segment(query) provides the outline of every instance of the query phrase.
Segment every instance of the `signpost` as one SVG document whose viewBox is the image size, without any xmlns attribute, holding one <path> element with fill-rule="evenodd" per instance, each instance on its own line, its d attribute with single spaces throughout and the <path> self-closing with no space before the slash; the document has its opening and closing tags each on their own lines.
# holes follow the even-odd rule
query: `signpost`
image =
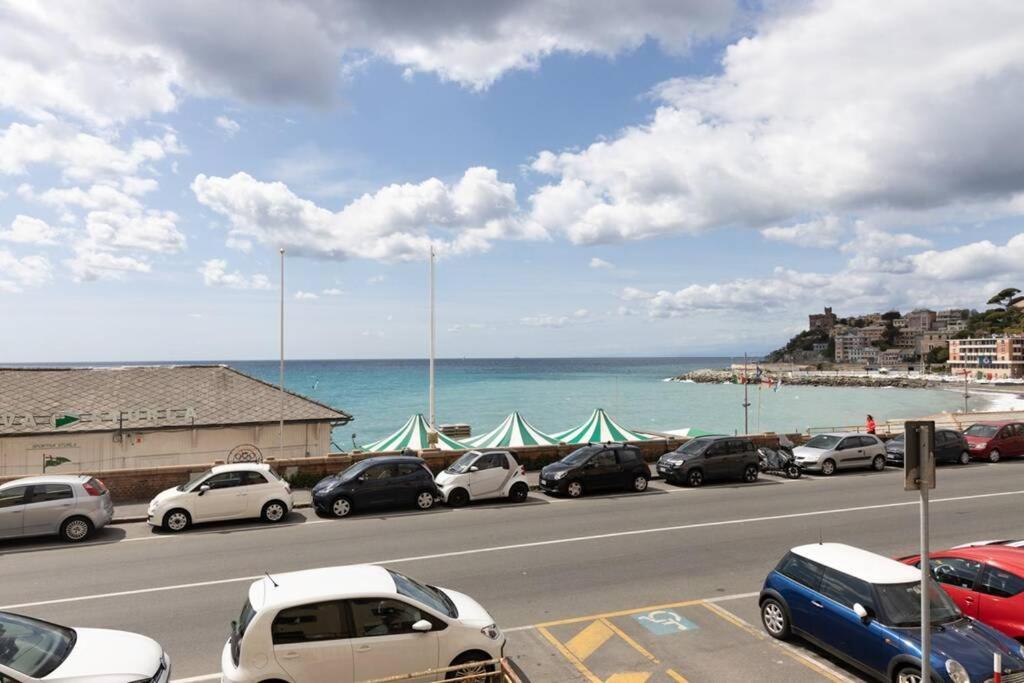
<svg viewBox="0 0 1024 683">
<path fill-rule="evenodd" d="M 936 486 L 934 450 L 935 425 L 934 421 L 907 421 L 905 427 L 904 472 L 905 478 L 904 487 L 906 491 L 918 490 L 920 494 L 920 510 L 921 626 L 922 681 L 930 681 L 930 612 L 929 579 L 930 568 L 929 553 L 929 491 Z"/>
</svg>

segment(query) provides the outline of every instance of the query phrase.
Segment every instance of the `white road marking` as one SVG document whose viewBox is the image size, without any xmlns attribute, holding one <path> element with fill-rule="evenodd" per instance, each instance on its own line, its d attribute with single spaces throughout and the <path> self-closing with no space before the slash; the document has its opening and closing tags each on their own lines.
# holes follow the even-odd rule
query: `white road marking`
<svg viewBox="0 0 1024 683">
<path fill-rule="evenodd" d="M 913 506 L 919 505 L 917 500 L 900 502 L 820 510 L 738 519 L 716 521 L 570 537 L 497 546 L 489 546 L 464 550 L 369 561 L 365 563 L 387 565 L 457 557 L 606 539 L 699 529 L 789 519 Z M 258 575 L 165 586 L 160 586 L 101 594 L 96 594 L 0 606 L 0 610 L 7 610 L 110 598 L 252 581 L 262 577 Z M 1019 495 L 1024 494 L 1024 489 L 1015 491 L 999 492 L 932 499 L 933 504 Z"/>
</svg>

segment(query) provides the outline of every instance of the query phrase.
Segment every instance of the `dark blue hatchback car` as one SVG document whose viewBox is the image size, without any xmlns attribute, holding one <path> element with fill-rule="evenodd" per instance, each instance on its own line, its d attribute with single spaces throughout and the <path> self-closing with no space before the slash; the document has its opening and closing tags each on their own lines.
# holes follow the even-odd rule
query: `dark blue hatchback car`
<svg viewBox="0 0 1024 683">
<path fill-rule="evenodd" d="M 895 683 L 921 683 L 920 624 L 920 571 L 891 559 L 843 544 L 826 543 L 794 547 L 767 577 L 759 598 L 762 622 L 769 635 L 782 640 L 796 634 L 844 660 L 875 679 Z M 993 653 L 1002 654 L 1003 681 L 1024 681 L 1024 646 L 985 625 L 964 616 L 944 591 L 933 585 L 931 592 L 931 680 L 947 683 L 983 683 L 992 679 Z"/>
</svg>

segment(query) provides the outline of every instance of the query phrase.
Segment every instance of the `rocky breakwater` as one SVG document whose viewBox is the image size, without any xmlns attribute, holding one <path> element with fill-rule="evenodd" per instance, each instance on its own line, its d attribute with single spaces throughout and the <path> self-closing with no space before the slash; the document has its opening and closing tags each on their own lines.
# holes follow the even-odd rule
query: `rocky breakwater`
<svg viewBox="0 0 1024 683">
<path fill-rule="evenodd" d="M 780 379 L 784 385 L 824 386 L 833 387 L 877 387 L 922 388 L 933 386 L 935 384 L 924 379 L 881 375 L 848 375 L 824 372 L 800 372 L 779 374 L 764 372 L 761 376 L 761 382 L 774 382 Z M 742 377 L 730 370 L 700 369 L 675 377 L 673 381 L 691 382 L 708 384 L 737 383 L 742 382 Z"/>
</svg>

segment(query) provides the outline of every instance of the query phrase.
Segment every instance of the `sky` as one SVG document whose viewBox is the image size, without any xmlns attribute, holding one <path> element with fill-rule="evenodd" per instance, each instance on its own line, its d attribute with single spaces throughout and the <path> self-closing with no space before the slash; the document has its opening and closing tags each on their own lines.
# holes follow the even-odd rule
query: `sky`
<svg viewBox="0 0 1024 683">
<path fill-rule="evenodd" d="M 455 357 L 756 354 L 778 347 L 826 304 L 842 315 L 892 309 L 978 307 L 1004 286 L 1024 286 L 1024 135 L 1020 134 L 1024 78 L 1024 2 L 991 0 L 970 3 L 756 0 L 431 0 L 227 0 L 150 3 L 0 1 L 0 363 L 275 358 L 278 352 L 279 249 L 285 249 L 286 354 L 292 358 L 416 358 L 427 354 L 428 252 L 437 251 L 437 355 Z"/>
</svg>

